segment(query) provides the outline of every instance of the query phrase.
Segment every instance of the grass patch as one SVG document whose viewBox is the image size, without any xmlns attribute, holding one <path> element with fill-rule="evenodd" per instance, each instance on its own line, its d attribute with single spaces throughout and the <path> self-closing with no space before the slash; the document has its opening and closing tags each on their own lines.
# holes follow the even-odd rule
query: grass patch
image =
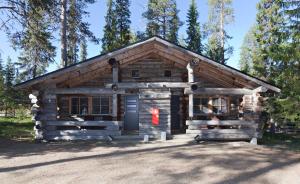
<svg viewBox="0 0 300 184">
<path fill-rule="evenodd" d="M 263 137 L 260 141 L 259 143 L 263 145 L 271 146 L 273 147 L 277 147 L 294 151 L 300 151 L 300 136 L 299 134 L 295 135 L 291 134 L 277 133 L 276 134 L 265 132 L 267 133 L 264 133 Z"/>
<path fill-rule="evenodd" d="M 8 139 L 16 139 L 21 140 L 19 139 L 33 140 L 34 136 L 34 132 L 33 128 L 34 124 L 29 117 L 23 118 L 8 118 L 0 117 L 0 137 Z"/>
</svg>

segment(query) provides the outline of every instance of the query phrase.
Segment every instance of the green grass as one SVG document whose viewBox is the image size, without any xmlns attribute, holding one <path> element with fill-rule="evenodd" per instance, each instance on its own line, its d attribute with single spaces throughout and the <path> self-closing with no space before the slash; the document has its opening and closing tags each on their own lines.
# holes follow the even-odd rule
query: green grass
<svg viewBox="0 0 300 184">
<path fill-rule="evenodd" d="M 33 128 L 34 124 L 29 117 L 23 118 L 8 118 L 0 117 L 0 137 L 8 139 L 14 139 L 21 140 L 19 139 L 25 140 L 23 139 L 29 140 L 33 140 L 34 136 L 34 132 Z"/>
<path fill-rule="evenodd" d="M 268 133 L 264 133 L 262 138 L 259 143 L 263 145 L 264 145 L 281 148 L 294 151 L 300 151 L 300 135 L 285 134 L 281 133 L 282 134 L 276 133 L 278 134 Z"/>
</svg>

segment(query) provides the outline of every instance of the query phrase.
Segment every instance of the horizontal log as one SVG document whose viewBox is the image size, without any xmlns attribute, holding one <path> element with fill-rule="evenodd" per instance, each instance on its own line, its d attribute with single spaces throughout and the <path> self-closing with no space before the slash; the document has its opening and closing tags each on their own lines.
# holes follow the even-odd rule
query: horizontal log
<svg viewBox="0 0 300 184">
<path fill-rule="evenodd" d="M 107 136 L 93 136 L 89 135 L 73 136 L 62 136 L 54 135 L 52 136 L 48 135 L 43 137 L 47 140 L 106 140 L 107 138 Z"/>
<path fill-rule="evenodd" d="M 140 94 L 139 97 L 139 99 L 166 99 L 171 98 L 171 94 Z"/>
<path fill-rule="evenodd" d="M 251 90 L 243 88 L 200 88 L 196 90 L 192 91 L 191 89 L 187 88 L 184 91 L 185 94 L 193 94 L 210 95 L 244 95 L 252 95 L 254 92 L 255 91 Z"/>
<path fill-rule="evenodd" d="M 196 83 L 178 82 L 137 82 L 139 83 L 134 82 L 130 82 L 126 83 L 127 82 L 122 82 L 120 83 L 116 83 L 119 89 L 130 89 L 132 88 L 137 89 L 137 88 L 141 89 L 145 89 L 150 88 L 150 89 L 163 88 L 189 88 L 192 84 L 196 84 Z M 104 86 L 107 88 L 112 88 L 110 87 L 114 84 L 110 83 L 108 83 Z"/>
<path fill-rule="evenodd" d="M 103 94 L 125 94 L 125 90 L 119 90 L 113 91 L 112 89 L 104 88 L 56 88 L 58 89 L 53 89 L 49 90 L 49 93 L 58 94 L 96 94 L 94 95 Z"/>
<path fill-rule="evenodd" d="M 253 121 L 237 120 L 222 120 L 218 121 L 214 120 L 187 120 L 186 123 L 186 125 L 210 125 L 215 126 L 213 125 L 228 126 L 233 126 L 240 125 L 247 126 L 258 125 Z"/>
<path fill-rule="evenodd" d="M 109 126 L 113 125 L 118 126 L 123 126 L 123 121 L 46 121 L 46 123 L 45 124 L 49 126 Z"/>
<path fill-rule="evenodd" d="M 251 136 L 255 136 L 253 135 L 257 132 L 256 131 L 255 129 L 209 129 L 195 130 L 191 130 L 187 129 L 186 132 L 188 134 L 194 134 L 205 135 L 218 136 L 220 134 L 243 134 Z"/>
<path fill-rule="evenodd" d="M 56 130 L 52 131 L 46 131 L 44 132 L 45 136 L 80 136 L 84 135 L 93 136 L 100 136 L 117 135 L 121 135 L 121 131 L 103 130 Z"/>
<path fill-rule="evenodd" d="M 249 140 L 254 137 L 255 136 L 253 136 L 246 134 L 183 134 L 185 138 L 188 138 L 194 140 L 197 135 L 196 141 L 197 140 L 232 140 L 230 141 L 237 140 Z"/>
</svg>

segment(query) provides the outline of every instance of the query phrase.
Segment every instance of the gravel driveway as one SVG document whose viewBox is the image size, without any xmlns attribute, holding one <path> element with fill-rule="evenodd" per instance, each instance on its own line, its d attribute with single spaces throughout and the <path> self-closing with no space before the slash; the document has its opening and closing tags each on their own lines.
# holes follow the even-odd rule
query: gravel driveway
<svg viewBox="0 0 300 184">
<path fill-rule="evenodd" d="M 180 141 L 155 142 L 146 144 L 138 143 L 129 143 L 121 142 L 108 144 L 99 142 L 71 142 L 40 144 L 0 140 L 0 183 L 3 184 L 9 183 L 13 184 L 24 183 L 52 184 L 65 183 L 83 183 L 94 184 L 110 183 L 108 184 L 121 183 L 131 184 L 138 183 L 144 184 L 169 183 L 211 183 L 215 184 L 232 183 L 270 183 L 275 184 L 277 183 L 300 184 L 300 154 L 283 150 L 269 148 L 261 146 L 254 146 L 247 143 L 240 142 L 228 143 L 207 143 L 197 144 Z"/>
</svg>

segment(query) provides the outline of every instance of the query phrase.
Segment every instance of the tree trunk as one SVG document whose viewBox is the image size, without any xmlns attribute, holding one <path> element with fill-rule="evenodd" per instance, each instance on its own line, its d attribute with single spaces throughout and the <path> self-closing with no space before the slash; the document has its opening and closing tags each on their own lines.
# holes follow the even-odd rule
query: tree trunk
<svg viewBox="0 0 300 184">
<path fill-rule="evenodd" d="M 61 3 L 61 14 L 60 18 L 61 28 L 61 66 L 62 68 L 67 66 L 67 47 L 66 30 L 67 23 L 66 20 L 67 2 L 67 0 L 62 0 Z"/>
<path fill-rule="evenodd" d="M 224 41 L 225 42 L 224 24 L 224 1 L 222 0 L 221 3 L 220 19 L 220 29 L 221 45 L 221 63 L 224 64 L 225 62 L 224 49 L 225 45 Z"/>
</svg>

